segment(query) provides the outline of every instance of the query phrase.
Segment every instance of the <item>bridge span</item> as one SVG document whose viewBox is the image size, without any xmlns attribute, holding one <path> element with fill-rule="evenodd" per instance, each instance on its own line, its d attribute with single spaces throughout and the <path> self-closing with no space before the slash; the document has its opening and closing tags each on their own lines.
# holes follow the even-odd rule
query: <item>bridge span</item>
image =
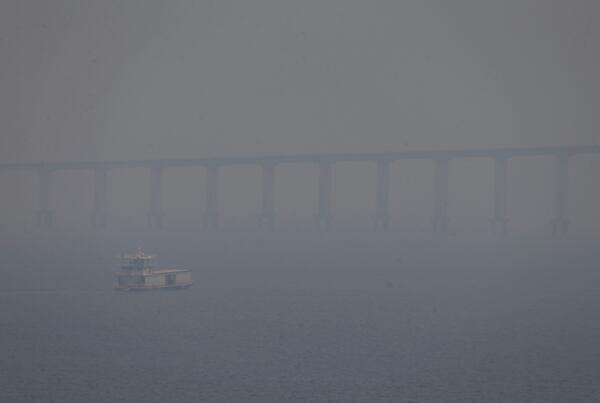
<svg viewBox="0 0 600 403">
<path fill-rule="evenodd" d="M 74 170 L 88 170 L 94 173 L 94 205 L 92 209 L 91 224 L 98 229 L 106 228 L 109 220 L 108 203 L 108 173 L 117 170 L 137 168 L 147 169 L 150 176 L 148 199 L 147 222 L 150 228 L 162 229 L 164 212 L 162 202 L 164 169 L 178 167 L 204 167 L 207 175 L 206 200 L 203 221 L 205 227 L 215 229 L 219 226 L 218 194 L 219 188 L 219 169 L 224 166 L 239 165 L 253 165 L 262 168 L 261 199 L 258 223 L 261 227 L 273 228 L 275 223 L 275 175 L 277 166 L 287 164 L 315 164 L 318 168 L 318 210 L 315 215 L 315 226 L 324 231 L 331 231 L 333 224 L 332 193 L 333 189 L 333 167 L 336 163 L 352 161 L 373 162 L 376 174 L 375 209 L 373 216 L 373 228 L 377 231 L 386 231 L 389 227 L 391 215 L 389 202 L 390 188 L 390 163 L 401 160 L 430 160 L 434 165 L 434 208 L 432 214 L 432 227 L 435 232 L 446 233 L 448 228 L 449 165 L 451 161 L 470 158 L 489 158 L 494 160 L 494 214 L 491 218 L 491 231 L 495 234 L 507 234 L 509 220 L 507 212 L 508 184 L 508 165 L 511 158 L 522 157 L 549 156 L 556 158 L 555 179 L 556 183 L 555 214 L 552 224 L 553 236 L 564 237 L 568 231 L 567 209 L 569 192 L 568 173 L 570 158 L 587 154 L 600 154 L 600 145 L 580 146 L 522 148 L 502 148 L 431 150 L 418 150 L 385 152 L 309 154 L 157 159 L 53 162 L 31 163 L 0 163 L 0 172 L 35 171 L 39 177 L 39 205 L 35 215 L 36 226 L 42 229 L 53 227 L 53 177 L 61 171 Z"/>
</svg>

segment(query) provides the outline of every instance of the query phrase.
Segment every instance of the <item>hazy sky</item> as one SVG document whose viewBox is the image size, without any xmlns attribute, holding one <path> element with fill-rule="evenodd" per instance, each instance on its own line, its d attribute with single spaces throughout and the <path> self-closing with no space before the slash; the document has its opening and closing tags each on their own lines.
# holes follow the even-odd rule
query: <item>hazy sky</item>
<svg viewBox="0 0 600 403">
<path fill-rule="evenodd" d="M 317 163 L 277 164 L 274 190 L 274 232 L 256 231 L 262 210 L 263 172 L 260 165 L 220 166 L 217 203 L 220 231 L 200 230 L 213 194 L 204 167 L 166 167 L 160 183 L 148 168 L 111 168 L 106 179 L 89 169 L 0 171 L 0 401 L 84 402 L 118 397 L 123 401 L 242 401 L 343 400 L 370 401 L 584 401 L 600 393 L 599 259 L 600 255 L 600 153 L 570 158 L 568 175 L 557 175 L 557 156 L 515 157 L 508 162 L 506 199 L 501 199 L 493 158 L 454 158 L 449 164 L 447 186 L 432 160 L 403 160 L 390 163 L 390 234 L 372 233 L 377 207 L 376 161 L 336 162 L 332 169 L 331 207 L 333 234 L 318 232 L 315 219 L 319 211 L 319 168 Z M 493 147 L 600 145 L 600 0 L 0 0 L 0 163 L 105 160 Z M 161 257 L 160 267 L 191 269 L 196 286 L 182 295 L 111 296 L 116 255 L 139 247 Z M 509 236 L 504 241 L 491 235 L 496 200 L 506 201 Z M 569 240 L 549 243 L 552 225 L 568 222 Z M 447 206 L 449 234 L 432 236 L 432 217 L 443 218 Z M 148 230 L 148 213 L 163 213 L 164 231 Z M 560 178 L 568 178 L 568 206 L 561 210 Z M 89 219 L 107 216 L 108 230 L 93 229 Z M 52 221 L 52 229 L 36 228 L 36 224 Z"/>
<path fill-rule="evenodd" d="M 596 143 L 600 61 L 600 3 L 593 0 L 442 0 L 378 1 L 338 0 L 141 1 L 5 0 L 0 3 L 1 95 L 0 99 L 1 161 L 163 157 L 320 151 L 345 151 L 414 148 L 583 144 Z"/>
</svg>

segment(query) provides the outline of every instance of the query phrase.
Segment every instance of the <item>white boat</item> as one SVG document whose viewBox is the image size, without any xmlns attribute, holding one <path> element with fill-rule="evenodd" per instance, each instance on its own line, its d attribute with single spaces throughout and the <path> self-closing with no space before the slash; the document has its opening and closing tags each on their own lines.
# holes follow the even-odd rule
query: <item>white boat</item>
<svg viewBox="0 0 600 403">
<path fill-rule="evenodd" d="M 116 290 L 128 290 L 175 289 L 186 288 L 192 286 L 191 274 L 189 270 L 179 269 L 159 269 L 155 267 L 156 256 L 146 255 L 139 249 L 134 255 L 121 255 L 121 260 L 120 271 L 116 273 L 117 281 Z"/>
</svg>

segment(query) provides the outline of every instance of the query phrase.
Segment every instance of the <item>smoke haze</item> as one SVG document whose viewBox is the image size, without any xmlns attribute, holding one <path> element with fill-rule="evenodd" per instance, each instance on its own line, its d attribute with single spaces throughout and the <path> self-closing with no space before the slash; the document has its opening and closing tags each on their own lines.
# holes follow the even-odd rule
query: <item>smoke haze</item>
<svg viewBox="0 0 600 403">
<path fill-rule="evenodd" d="M 435 164 L 428 159 L 393 161 L 389 167 L 390 232 L 372 232 L 378 182 L 376 160 L 333 163 L 332 233 L 319 232 L 314 225 L 321 211 L 318 163 L 280 164 L 275 171 L 273 231 L 256 229 L 265 202 L 262 165 L 221 166 L 218 189 L 219 231 L 202 230 L 204 214 L 209 210 L 206 167 L 167 167 L 162 174 L 163 230 L 147 228 L 153 182 L 148 166 L 107 171 L 107 229 L 92 229 L 89 219 L 99 198 L 93 170 L 58 170 L 47 183 L 43 172 L 2 170 L 9 164 L 398 151 L 600 145 L 598 130 L 600 51 L 600 2 L 591 0 L 303 0 L 105 0 L 2 0 L 0 8 L 0 343 L 0 402 L 191 402 L 202 401 L 537 402 L 598 401 L 600 394 L 598 295 L 600 160 L 599 153 L 569 157 L 566 217 L 561 217 L 561 172 L 555 155 L 510 158 L 505 193 L 497 192 L 495 158 L 455 158 L 449 164 L 447 235 L 430 233 L 436 207 Z M 113 256 L 140 247 L 159 255 L 165 266 L 191 269 L 195 285 L 182 293 L 115 293 Z M 489 230 L 499 193 L 507 199 L 508 237 L 493 237 Z M 569 239 L 551 239 L 552 222 L 567 219 Z M 43 209 L 52 208 L 52 229 L 35 228 Z"/>
</svg>

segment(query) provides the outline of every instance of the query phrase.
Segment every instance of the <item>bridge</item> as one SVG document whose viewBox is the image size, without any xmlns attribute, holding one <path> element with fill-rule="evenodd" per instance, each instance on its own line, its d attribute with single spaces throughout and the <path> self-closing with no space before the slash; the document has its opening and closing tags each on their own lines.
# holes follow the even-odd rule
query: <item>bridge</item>
<svg viewBox="0 0 600 403">
<path fill-rule="evenodd" d="M 421 150 L 390 152 L 344 153 L 187 158 L 99 161 L 80 161 L 36 163 L 10 163 L 0 164 L 0 172 L 35 171 L 39 177 L 39 205 L 35 215 L 36 226 L 46 230 L 53 226 L 53 177 L 61 171 L 84 170 L 94 172 L 94 203 L 91 222 L 94 228 L 101 229 L 108 227 L 108 173 L 117 170 L 140 168 L 147 169 L 151 178 L 148 196 L 147 224 L 150 228 L 159 229 L 163 227 L 163 210 L 162 201 L 164 169 L 178 167 L 204 167 L 207 175 L 206 200 L 203 224 L 206 228 L 215 229 L 219 226 L 218 194 L 219 190 L 219 169 L 225 166 L 238 165 L 252 165 L 262 168 L 261 198 L 258 225 L 265 228 L 273 228 L 275 221 L 275 174 L 277 167 L 286 164 L 313 164 L 318 166 L 318 210 L 315 216 L 316 227 L 324 231 L 332 230 L 333 216 L 332 201 L 333 181 L 332 168 L 337 163 L 351 161 L 373 162 L 376 174 L 375 207 L 373 218 L 373 226 L 376 231 L 387 231 L 390 223 L 390 163 L 401 160 L 430 160 L 434 165 L 434 206 L 432 216 L 432 227 L 435 232 L 444 233 L 448 232 L 449 165 L 451 161 L 476 157 L 494 159 L 494 214 L 491 220 L 491 232 L 502 235 L 507 233 L 509 218 L 507 212 L 508 188 L 508 165 L 511 158 L 520 157 L 551 156 L 556 159 L 555 179 L 556 183 L 555 214 L 552 224 L 552 232 L 555 237 L 566 237 L 568 230 L 567 208 L 569 192 L 569 160 L 577 156 L 591 154 L 600 154 L 600 146 L 580 146 L 524 148 L 498 148 L 451 150 Z"/>
</svg>

